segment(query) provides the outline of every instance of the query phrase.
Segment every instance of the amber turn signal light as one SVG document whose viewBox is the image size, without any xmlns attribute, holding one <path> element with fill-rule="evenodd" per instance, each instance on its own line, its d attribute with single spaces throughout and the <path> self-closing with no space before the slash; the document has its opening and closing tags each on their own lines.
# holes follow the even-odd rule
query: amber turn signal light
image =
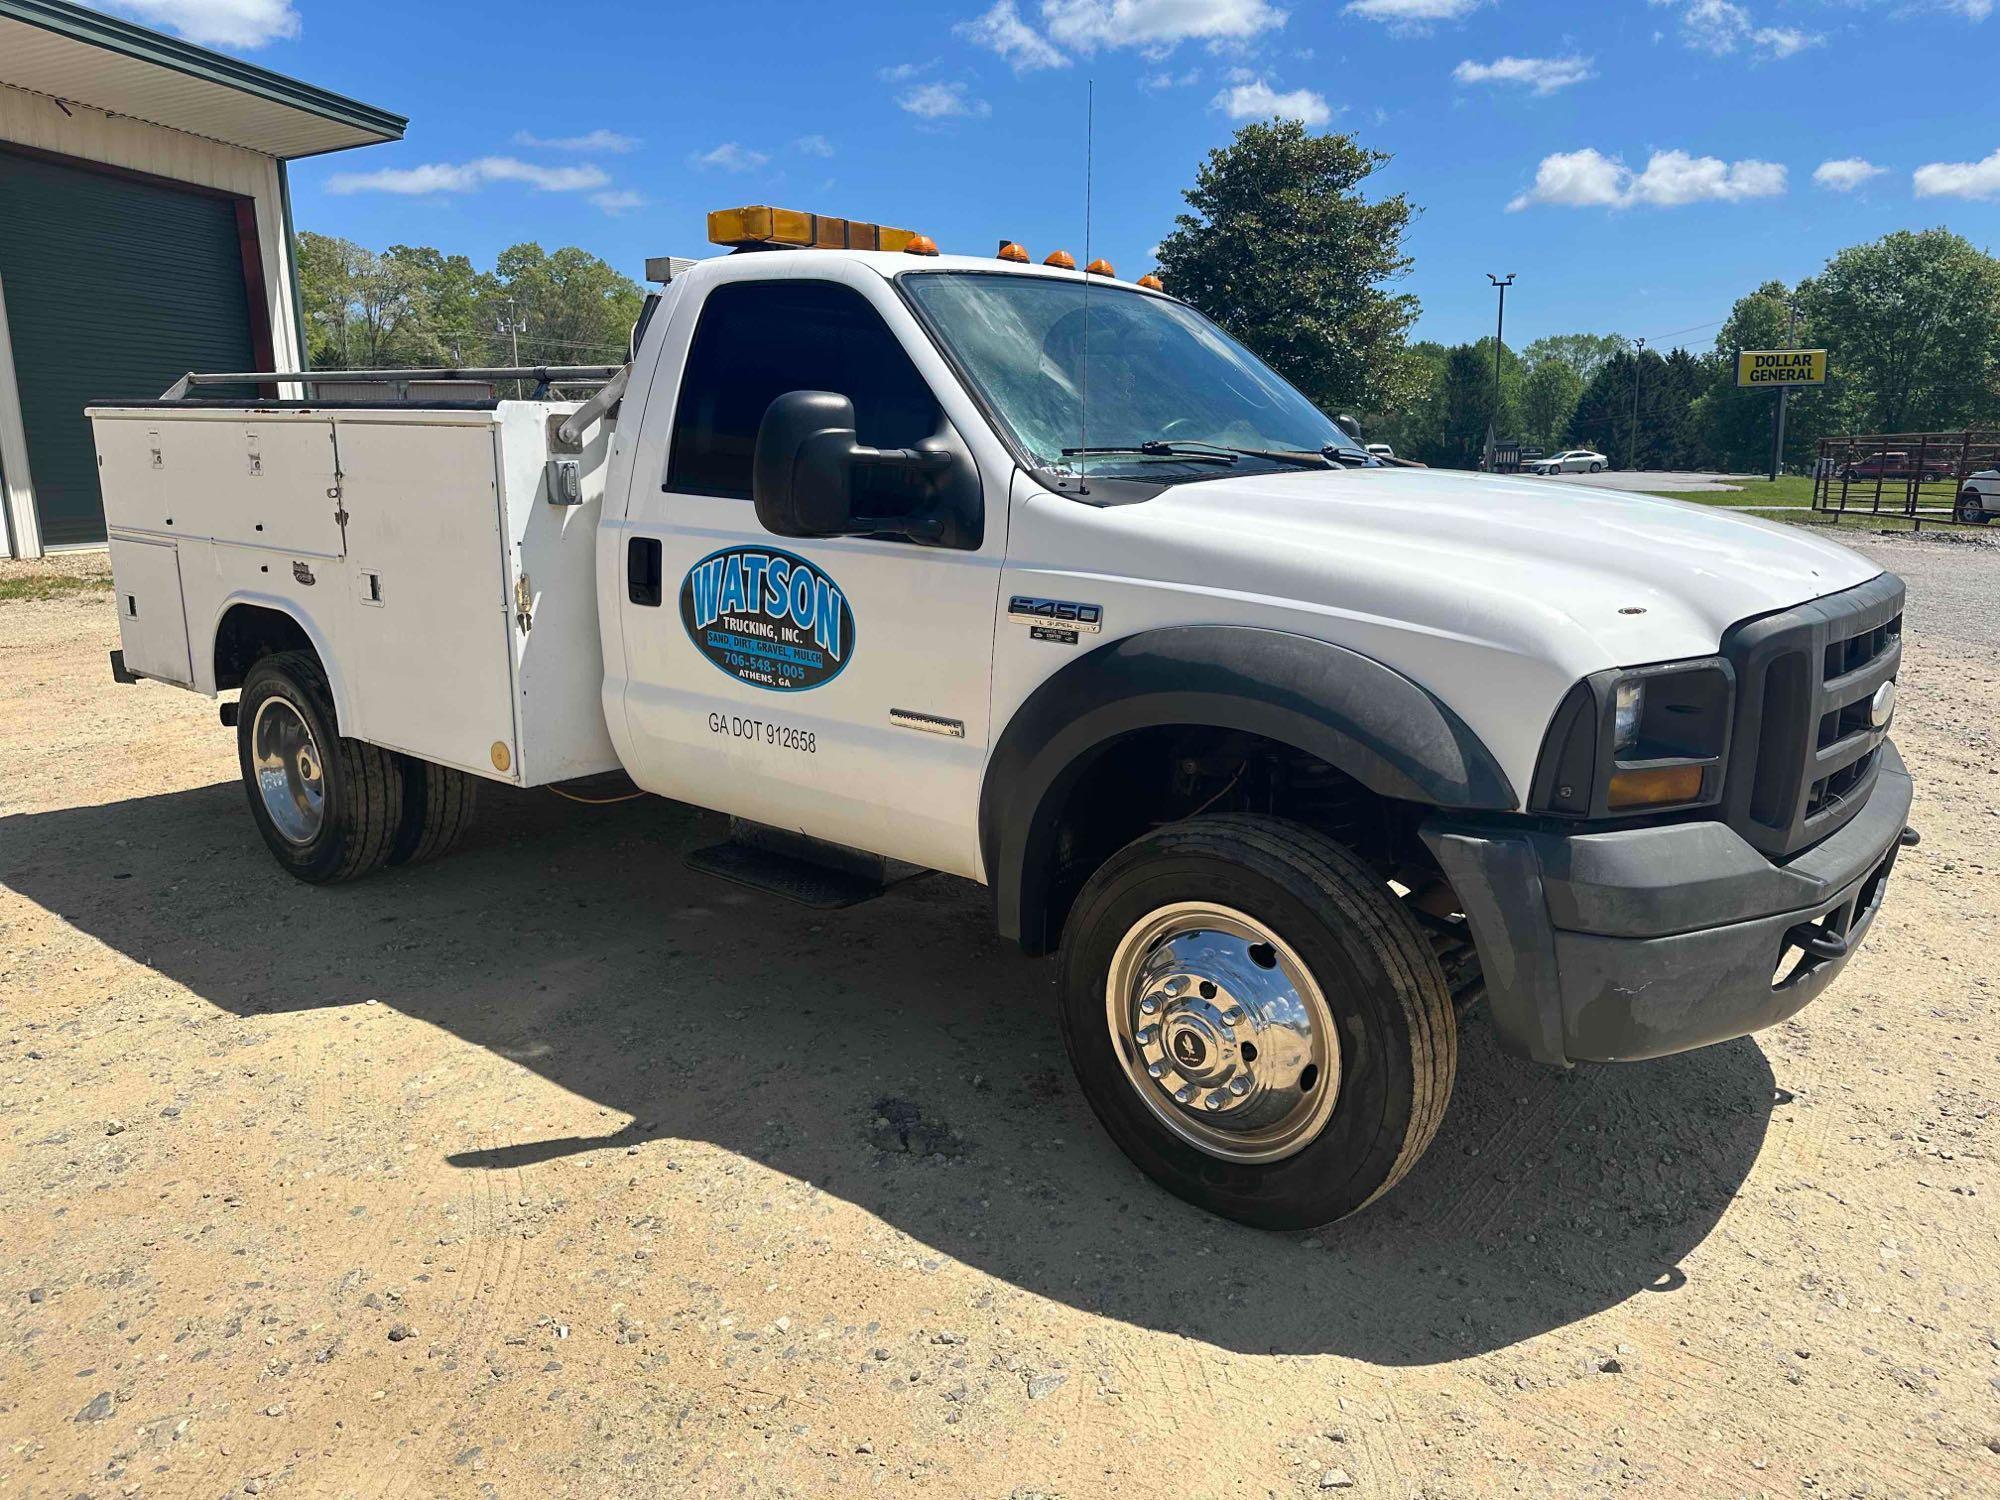
<svg viewBox="0 0 2000 1500">
<path fill-rule="evenodd" d="M 1029 254 L 1020 244 L 1010 241 L 1002 241 L 997 252 L 997 259 L 1016 263 L 1027 264 L 1030 260 Z"/>
<path fill-rule="evenodd" d="M 1115 277 L 1115 271 L 1112 264 L 1101 258 L 1090 262 L 1086 269 L 1086 273 L 1110 277 Z"/>
<path fill-rule="evenodd" d="M 1695 801 L 1702 794 L 1703 768 L 1698 764 L 1638 770 L 1622 770 L 1614 772 L 1608 785 L 1607 804 L 1612 810 L 1667 806 Z"/>
<path fill-rule="evenodd" d="M 1164 285 L 1161 279 L 1155 274 L 1149 273 L 1140 277 L 1136 283 L 1137 286 L 1156 291 L 1164 291 Z"/>
<path fill-rule="evenodd" d="M 1056 250 L 1045 257 L 1043 264 L 1050 267 L 1073 270 L 1077 267 L 1073 256 L 1065 250 Z"/>
</svg>

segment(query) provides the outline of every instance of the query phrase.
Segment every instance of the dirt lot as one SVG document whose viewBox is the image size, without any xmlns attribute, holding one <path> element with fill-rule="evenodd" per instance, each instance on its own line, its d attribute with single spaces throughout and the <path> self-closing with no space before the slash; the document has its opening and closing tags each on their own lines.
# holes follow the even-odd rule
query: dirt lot
<svg viewBox="0 0 2000 1500">
<path fill-rule="evenodd" d="M 1389 1200 L 1333 1231 L 1278 1237 L 1215 1221 L 1155 1191 L 1110 1147 L 1071 1084 L 1053 1027 L 1049 971 L 996 941 L 978 891 L 933 879 L 830 919 L 687 874 L 677 855 L 715 823 L 656 801 L 587 809 L 544 794 L 493 796 L 466 851 L 441 865 L 317 891 L 278 874 L 254 834 L 212 704 L 160 686 L 113 687 L 104 663 L 116 629 L 104 594 L 0 604 L 0 1491 L 10 1497 L 827 1495 L 842 1492 L 968 1496 L 1990 1495 L 2000 1483 L 2000 1175 L 1995 1175 L 2000 835 L 2000 548 L 1911 542 L 1869 545 L 1913 582 L 1900 742 L 1918 777 L 1918 826 L 1870 944 L 1829 996 L 1779 1031 L 1659 1064 L 1556 1073 L 1501 1057 L 1475 1015 L 1449 1120 L 1428 1159 Z"/>
</svg>

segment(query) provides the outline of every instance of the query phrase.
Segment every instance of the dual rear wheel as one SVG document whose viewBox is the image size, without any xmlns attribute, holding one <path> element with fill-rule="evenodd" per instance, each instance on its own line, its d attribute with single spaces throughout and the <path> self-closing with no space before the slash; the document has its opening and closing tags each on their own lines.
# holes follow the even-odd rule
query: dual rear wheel
<svg viewBox="0 0 2000 1500">
<path fill-rule="evenodd" d="M 317 885 L 352 879 L 387 865 L 420 863 L 447 853 L 471 824 L 477 782 L 465 773 L 341 736 L 322 666 L 311 652 L 295 651 L 264 656 L 247 673 L 238 705 L 239 762 L 254 821 L 279 865 L 298 878 Z"/>
</svg>

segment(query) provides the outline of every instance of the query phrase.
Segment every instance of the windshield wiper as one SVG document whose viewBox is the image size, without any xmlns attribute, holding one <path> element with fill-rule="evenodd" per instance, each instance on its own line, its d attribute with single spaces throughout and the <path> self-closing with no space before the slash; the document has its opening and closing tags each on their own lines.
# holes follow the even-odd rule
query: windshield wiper
<svg viewBox="0 0 2000 1500">
<path fill-rule="evenodd" d="M 1376 466 L 1380 461 L 1366 451 L 1351 449 L 1338 445 L 1328 444 L 1320 450 L 1322 456 L 1330 462 L 1357 467 Z"/>
<path fill-rule="evenodd" d="M 1062 457 L 1103 455 L 1130 455 L 1169 458 L 1233 465 L 1238 461 L 1235 451 L 1204 443 L 1181 443 L 1158 440 L 1150 440 L 1136 445 L 1111 445 L 1080 447 L 1066 447 L 1060 450 Z"/>
</svg>

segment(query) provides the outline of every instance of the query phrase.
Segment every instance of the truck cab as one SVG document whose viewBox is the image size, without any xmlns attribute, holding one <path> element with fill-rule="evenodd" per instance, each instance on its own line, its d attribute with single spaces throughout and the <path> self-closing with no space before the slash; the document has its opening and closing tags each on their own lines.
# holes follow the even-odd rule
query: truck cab
<svg viewBox="0 0 2000 1500">
<path fill-rule="evenodd" d="M 1150 278 L 1121 283 L 1106 264 L 940 255 L 920 235 L 752 208 L 711 218 L 730 254 L 674 270 L 624 371 L 592 401 L 512 423 L 523 436 L 553 432 L 585 455 L 575 506 L 553 470 L 513 533 L 559 507 L 565 541 L 510 625 L 548 672 L 597 685 L 595 734 L 564 758 L 496 738 L 490 765 L 356 737 L 377 687 L 345 667 L 339 632 L 301 623 L 263 652 L 195 631 L 187 681 L 205 690 L 243 689 L 235 714 L 252 812 L 281 863 L 302 847 L 277 822 L 319 808 L 312 839 L 393 823 L 410 843 L 446 817 L 429 803 L 476 778 L 524 781 L 518 763 L 620 766 L 642 790 L 717 810 L 800 847 L 945 872 L 989 886 L 1001 933 L 1054 960 L 1057 1019 L 1086 1095 L 1116 1141 L 1166 1188 L 1222 1214 L 1276 1228 L 1323 1223 L 1367 1204 L 1411 1169 L 1444 1116 L 1462 1009 L 1484 1000 L 1503 1046 L 1554 1066 L 1648 1058 L 1736 1037 L 1794 1014 L 1837 976 L 1878 911 L 1910 808 L 1910 781 L 1889 738 L 1902 631 L 1901 583 L 1835 543 L 1735 514 L 1652 497 L 1383 465 L 1240 344 Z M 373 844 L 306 871 L 337 879 L 389 861 Z M 279 577 L 260 606 L 287 618 L 318 606 Z"/>
</svg>

